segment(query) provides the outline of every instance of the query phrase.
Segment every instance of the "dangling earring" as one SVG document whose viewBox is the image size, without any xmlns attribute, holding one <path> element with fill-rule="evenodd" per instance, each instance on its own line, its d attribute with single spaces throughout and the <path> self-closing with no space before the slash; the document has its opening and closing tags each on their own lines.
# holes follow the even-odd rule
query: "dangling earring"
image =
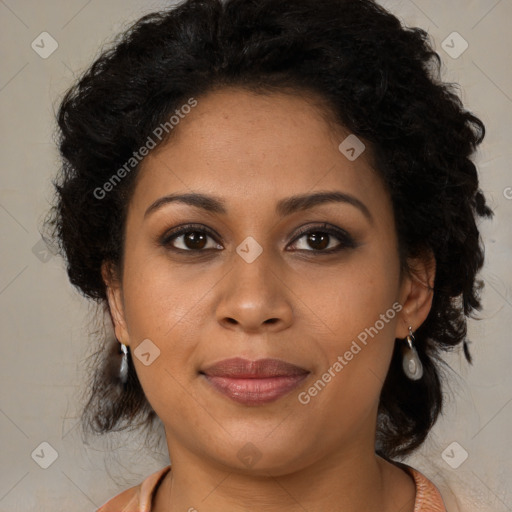
<svg viewBox="0 0 512 512">
<path fill-rule="evenodd" d="M 403 348 L 403 358 L 402 365 L 404 372 L 409 379 L 414 380 L 418 380 L 422 378 L 423 374 L 423 366 L 416 350 L 413 344 L 415 339 L 413 335 L 412 329 L 409 325 L 409 335 L 406 336 L 407 346 Z"/>
<path fill-rule="evenodd" d="M 123 354 L 122 356 L 119 375 L 121 381 L 124 385 L 127 381 L 128 375 L 128 350 L 127 346 L 122 343 L 121 342 L 121 347 L 120 347 Z"/>
</svg>

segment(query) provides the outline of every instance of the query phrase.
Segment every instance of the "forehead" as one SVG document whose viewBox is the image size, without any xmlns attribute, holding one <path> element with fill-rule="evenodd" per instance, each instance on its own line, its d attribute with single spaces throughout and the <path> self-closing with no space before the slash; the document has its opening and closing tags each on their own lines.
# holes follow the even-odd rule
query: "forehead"
<svg viewBox="0 0 512 512">
<path fill-rule="evenodd" d="M 132 205 L 141 208 L 167 193 L 203 192 L 225 197 L 228 204 L 261 209 L 267 201 L 276 203 L 280 197 L 314 191 L 334 189 L 357 195 L 366 203 L 386 200 L 385 186 L 370 165 L 371 155 L 369 147 L 353 162 L 339 151 L 339 145 L 351 133 L 328 121 L 316 98 L 282 93 L 258 94 L 245 90 L 229 88 L 197 98 L 197 106 L 188 114 L 181 118 L 170 139 L 148 155 L 142 164 Z"/>
</svg>

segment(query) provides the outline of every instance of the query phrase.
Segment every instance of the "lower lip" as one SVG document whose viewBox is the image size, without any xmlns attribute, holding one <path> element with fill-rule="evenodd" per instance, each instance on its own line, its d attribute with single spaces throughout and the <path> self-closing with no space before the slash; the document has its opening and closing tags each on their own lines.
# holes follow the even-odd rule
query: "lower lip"
<svg viewBox="0 0 512 512">
<path fill-rule="evenodd" d="M 232 400 L 245 405 L 259 405 L 275 401 L 287 394 L 294 389 L 306 378 L 308 374 L 287 376 L 264 378 L 233 378 L 204 375 L 207 381 L 218 391 Z"/>
</svg>

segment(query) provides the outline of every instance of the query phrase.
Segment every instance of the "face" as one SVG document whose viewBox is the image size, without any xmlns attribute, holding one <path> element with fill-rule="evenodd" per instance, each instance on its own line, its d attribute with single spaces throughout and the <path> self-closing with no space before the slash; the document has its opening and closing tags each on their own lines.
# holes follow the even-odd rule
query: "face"
<svg viewBox="0 0 512 512">
<path fill-rule="evenodd" d="M 412 281 L 405 277 L 401 280 L 393 210 L 385 185 L 369 165 L 369 147 L 352 162 L 338 147 L 349 134 L 328 124 L 313 104 L 300 97 L 275 93 L 265 96 L 235 89 L 227 89 L 199 98 L 197 106 L 179 123 L 171 140 L 145 157 L 128 210 L 123 272 L 118 283 L 110 283 L 109 298 L 118 340 L 129 345 L 144 393 L 165 426 L 170 455 L 188 454 L 241 470 L 271 471 L 276 475 L 323 460 L 340 458 L 355 450 L 372 452 L 378 401 L 396 337 L 406 337 L 408 325 L 418 326 L 418 318 L 405 318 L 412 295 Z M 246 454 L 258 458 L 253 468 L 247 461 Z M 280 360 L 259 365 L 250 362 L 262 359 Z M 189 201 L 169 198 L 189 193 Z"/>
</svg>

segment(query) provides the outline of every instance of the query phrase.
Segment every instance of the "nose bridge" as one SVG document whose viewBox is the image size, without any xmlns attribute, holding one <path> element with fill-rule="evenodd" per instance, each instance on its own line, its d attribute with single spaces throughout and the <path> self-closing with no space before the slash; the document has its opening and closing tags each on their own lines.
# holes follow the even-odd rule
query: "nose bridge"
<svg viewBox="0 0 512 512">
<path fill-rule="evenodd" d="M 263 325 L 289 322 L 291 318 L 291 307 L 284 283 L 281 276 L 283 275 L 279 261 L 274 257 L 271 249 L 266 249 L 249 236 L 237 248 L 231 263 L 231 271 L 227 274 L 221 299 L 218 305 L 217 316 L 219 321 L 239 325 L 244 328 L 252 330 L 261 328 Z"/>
<path fill-rule="evenodd" d="M 252 301 L 259 300 L 268 302 L 278 291 L 275 284 L 277 265 L 276 259 L 272 257 L 272 252 L 269 248 L 265 248 L 255 241 L 252 237 L 249 237 L 236 248 L 236 253 L 233 257 L 232 269 L 231 273 L 232 284 L 239 293 L 239 296 L 246 296 Z"/>
</svg>

